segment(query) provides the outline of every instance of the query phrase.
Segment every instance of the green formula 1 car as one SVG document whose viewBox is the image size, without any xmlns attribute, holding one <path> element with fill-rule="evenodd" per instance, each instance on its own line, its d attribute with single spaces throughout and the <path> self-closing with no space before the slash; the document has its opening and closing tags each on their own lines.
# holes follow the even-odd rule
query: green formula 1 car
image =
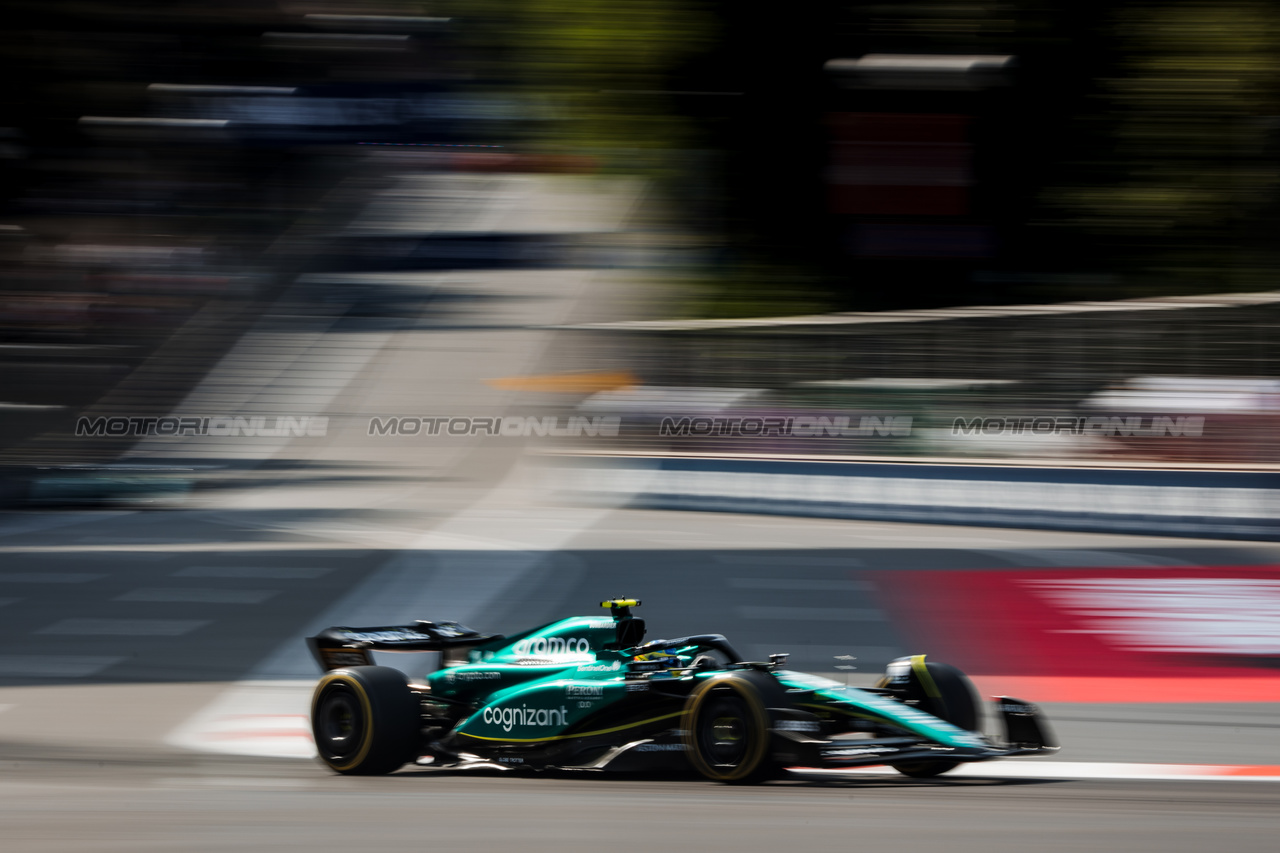
<svg viewBox="0 0 1280 853">
<path fill-rule="evenodd" d="M 772 655 L 767 662 L 745 661 L 720 634 L 708 634 L 644 642 L 644 621 L 632 615 L 635 599 L 603 601 L 609 616 L 567 618 L 512 636 L 483 635 L 455 623 L 422 621 L 410 626 L 375 628 L 330 628 L 307 642 L 324 671 L 312 700 L 312 731 L 322 760 L 340 774 L 386 774 L 414 761 L 439 767 L 490 766 L 625 771 L 690 768 L 713 780 L 732 783 L 762 782 L 788 768 L 844 768 L 887 764 L 912 777 L 934 776 L 967 762 L 1056 751 L 1057 745 L 1036 706 L 1001 696 L 993 704 L 1004 729 L 998 740 L 981 734 L 981 707 L 970 682 L 958 669 L 917 656 L 894 660 L 876 688 L 858 688 L 786 669 L 786 655 Z M 374 651 L 437 651 L 440 667 L 416 682 L 394 668 L 371 665 Z"/>
</svg>

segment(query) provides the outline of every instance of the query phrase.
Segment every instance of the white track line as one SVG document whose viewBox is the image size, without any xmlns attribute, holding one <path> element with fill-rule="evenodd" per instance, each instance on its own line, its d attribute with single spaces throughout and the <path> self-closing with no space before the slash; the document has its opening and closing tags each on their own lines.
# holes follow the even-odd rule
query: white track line
<svg viewBox="0 0 1280 853">
<path fill-rule="evenodd" d="M 197 751 L 280 758 L 313 758 L 316 753 L 309 726 L 309 702 L 313 683 L 291 680 L 239 682 L 222 693 L 211 703 L 170 734 L 166 739 L 169 744 Z"/>
<path fill-rule="evenodd" d="M 944 777 L 1090 780 L 1249 781 L 1280 782 L 1280 766 L 1164 764 L 1049 761 L 1037 760 L 1019 762 L 1014 760 L 968 764 L 951 771 Z M 791 768 L 795 773 L 849 776 L 897 776 L 891 768 L 878 766 L 858 769 L 821 769 Z"/>
</svg>

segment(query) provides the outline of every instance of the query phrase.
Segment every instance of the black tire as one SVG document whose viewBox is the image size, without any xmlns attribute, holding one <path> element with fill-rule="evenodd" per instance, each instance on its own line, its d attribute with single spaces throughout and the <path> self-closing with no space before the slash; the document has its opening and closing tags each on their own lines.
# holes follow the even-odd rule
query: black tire
<svg viewBox="0 0 1280 853">
<path fill-rule="evenodd" d="M 909 698 L 917 699 L 920 709 L 967 731 L 978 731 L 981 727 L 981 704 L 972 682 L 957 668 L 944 663 L 925 660 L 924 665 L 931 685 L 921 683 L 920 677 L 913 671 Z M 899 773 L 914 778 L 929 778 L 938 776 L 955 768 L 960 762 L 941 760 L 927 760 L 892 765 Z"/>
<path fill-rule="evenodd" d="M 708 779 L 731 784 L 755 784 L 771 778 L 776 772 L 770 753 L 769 717 L 758 689 L 745 677 L 729 676 L 708 679 L 694 689 L 687 700 L 682 724 L 687 754 L 695 769 Z"/>
<path fill-rule="evenodd" d="M 417 758 L 420 734 L 420 708 L 404 674 L 390 667 L 363 666 L 331 671 L 323 677 L 314 691 L 311 710 L 312 732 L 321 760 L 336 772 L 351 775 L 380 775 L 393 772 L 406 763 Z"/>
</svg>

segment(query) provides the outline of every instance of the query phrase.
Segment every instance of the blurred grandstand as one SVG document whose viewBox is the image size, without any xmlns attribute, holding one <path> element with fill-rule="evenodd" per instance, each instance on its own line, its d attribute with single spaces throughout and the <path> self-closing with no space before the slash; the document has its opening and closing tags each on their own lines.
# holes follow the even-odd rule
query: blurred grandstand
<svg viewBox="0 0 1280 853">
<path fill-rule="evenodd" d="M 0 129 L 0 464 L 17 477 L 32 466 L 107 465 L 128 452 L 129 443 L 75 441 L 74 426 L 84 413 L 163 417 L 248 333 L 270 336 L 270 317 L 405 319 L 423 307 L 402 289 L 370 285 L 367 275 L 428 270 L 611 268 L 629 273 L 617 309 L 562 323 L 547 364 L 569 376 L 589 369 L 629 377 L 608 387 L 526 391 L 526 411 L 621 416 L 624 428 L 591 450 L 1254 467 L 1278 462 L 1275 225 L 1275 10 L 1257 3 L 1181 4 L 1165 13 L 1141 4 L 977 3 L 959 7 L 830 2 L 778 17 L 754 3 L 379 3 L 16 3 L 2 44 L 9 126 Z M 540 226 L 557 212 L 522 209 L 512 174 L 591 175 L 572 198 L 615 192 L 619 176 L 641 176 L 649 190 L 626 229 Z M 820 435 L 765 433 L 664 434 L 665 419 L 802 419 Z M 1197 434 L 1145 434 L 1158 417 L 1196 426 Z"/>
</svg>

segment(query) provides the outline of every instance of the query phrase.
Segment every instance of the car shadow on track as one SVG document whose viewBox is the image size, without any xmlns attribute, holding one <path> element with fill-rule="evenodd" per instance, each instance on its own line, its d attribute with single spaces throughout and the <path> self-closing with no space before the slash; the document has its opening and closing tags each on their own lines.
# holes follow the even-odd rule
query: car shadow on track
<svg viewBox="0 0 1280 853">
<path fill-rule="evenodd" d="M 968 776 L 919 779 L 896 775 L 860 775 L 807 774 L 803 771 L 788 772 L 785 776 L 762 783 L 767 786 L 829 788 L 923 788 L 950 789 L 1028 786 L 1059 783 L 1065 780 L 1052 778 L 1007 778 Z M 627 783 L 674 783 L 709 784 L 707 780 L 691 772 L 613 772 L 562 770 L 502 769 L 478 767 L 468 769 L 416 767 L 396 772 L 395 778 L 430 777 L 467 778 L 524 778 L 534 781 L 538 779 Z"/>
<path fill-rule="evenodd" d="M 972 777 L 917 779 L 901 776 L 838 776 L 806 777 L 798 776 L 791 779 L 778 780 L 779 784 L 813 787 L 886 788 L 900 789 L 904 787 L 919 788 L 949 789 L 1005 787 L 1050 784 L 1054 784 L 1064 781 L 1059 779 Z"/>
</svg>

